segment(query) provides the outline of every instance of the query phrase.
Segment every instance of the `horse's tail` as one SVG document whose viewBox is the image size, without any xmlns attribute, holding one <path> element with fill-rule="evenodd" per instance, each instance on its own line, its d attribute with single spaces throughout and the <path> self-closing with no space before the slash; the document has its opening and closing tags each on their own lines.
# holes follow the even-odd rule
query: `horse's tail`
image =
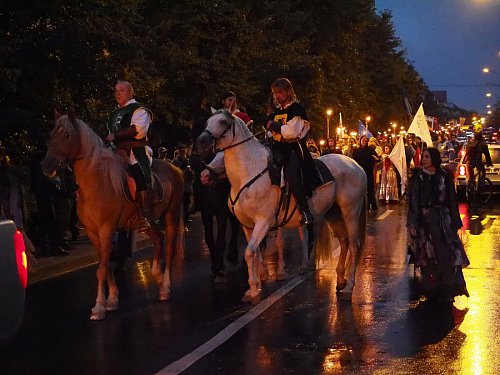
<svg viewBox="0 0 500 375">
<path fill-rule="evenodd" d="M 334 252 L 335 248 L 335 243 L 334 239 L 339 234 L 334 231 L 342 228 L 345 232 L 345 224 L 340 206 L 337 204 L 333 204 L 326 214 L 318 234 L 316 246 L 316 264 L 318 266 L 332 260 L 340 254 L 338 252 Z"/>
<path fill-rule="evenodd" d="M 316 267 L 320 268 L 326 263 L 334 259 L 337 254 L 333 253 L 334 240 L 335 235 L 328 221 L 329 220 L 324 220 L 316 236 L 315 257 Z"/>
</svg>

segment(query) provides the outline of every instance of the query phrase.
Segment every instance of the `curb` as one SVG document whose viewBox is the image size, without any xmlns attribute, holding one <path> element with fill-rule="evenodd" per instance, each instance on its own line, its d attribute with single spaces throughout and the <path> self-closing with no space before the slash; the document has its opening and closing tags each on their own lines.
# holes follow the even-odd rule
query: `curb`
<svg viewBox="0 0 500 375">
<path fill-rule="evenodd" d="M 70 272 L 97 264 L 98 260 L 98 254 L 89 240 L 86 235 L 82 235 L 80 239 L 71 243 L 70 255 L 66 256 L 57 256 L 42 258 L 37 258 L 30 256 L 28 260 L 29 265 L 28 272 L 28 286 L 32 285 L 42 281 L 57 277 Z M 152 245 L 148 236 L 134 232 L 133 245 L 132 243 L 133 254 Z"/>
</svg>

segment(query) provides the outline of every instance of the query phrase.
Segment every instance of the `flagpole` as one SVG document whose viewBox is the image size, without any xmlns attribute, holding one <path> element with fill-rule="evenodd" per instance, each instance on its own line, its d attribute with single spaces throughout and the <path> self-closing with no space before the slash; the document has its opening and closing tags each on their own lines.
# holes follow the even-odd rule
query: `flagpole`
<svg viewBox="0 0 500 375">
<path fill-rule="evenodd" d="M 326 133 L 327 135 L 327 139 L 331 138 L 330 137 L 330 116 L 332 115 L 332 111 L 333 110 L 329 109 L 326 111 L 327 119 L 327 129 Z"/>
</svg>

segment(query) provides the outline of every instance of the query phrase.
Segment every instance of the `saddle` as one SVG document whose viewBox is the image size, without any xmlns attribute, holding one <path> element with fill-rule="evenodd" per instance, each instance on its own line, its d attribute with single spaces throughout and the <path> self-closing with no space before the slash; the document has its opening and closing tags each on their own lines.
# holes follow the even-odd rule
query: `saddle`
<svg viewBox="0 0 500 375">
<path fill-rule="evenodd" d="M 165 197 L 164 190 L 160 179 L 156 173 L 152 172 L 152 188 L 153 186 L 152 194 L 152 198 L 151 203 L 156 204 L 163 201 Z M 137 201 L 136 194 L 137 192 L 135 179 L 127 172 L 126 179 L 126 183 L 123 184 L 124 188 L 124 195 L 127 200 L 131 203 L 136 203 Z"/>
<path fill-rule="evenodd" d="M 327 166 L 319 159 L 313 159 L 315 169 L 316 170 L 312 172 L 316 174 L 318 178 L 313 180 L 319 181 L 319 183 L 312 181 L 303 180 L 304 185 L 309 187 L 311 191 L 315 190 L 317 187 L 322 186 L 330 182 L 335 182 L 334 178 Z M 279 187 L 285 187 L 287 184 L 284 178 L 284 174 L 282 168 L 279 168 L 273 161 L 272 155 L 268 160 L 269 176 L 270 174 L 271 183 Z M 306 174 L 302 173 L 304 178 Z"/>
<path fill-rule="evenodd" d="M 297 203 L 291 208 L 291 195 L 289 184 L 284 179 L 283 172 L 281 171 L 276 175 L 277 168 L 273 163 L 272 167 L 269 163 L 269 172 L 272 184 L 281 188 L 281 192 L 275 220 L 276 226 L 270 229 L 270 231 L 277 229 L 279 227 L 286 225 L 290 219 L 291 219 L 298 208 Z M 329 169 L 321 160 L 313 159 L 316 170 L 320 183 L 319 185 L 313 186 L 311 190 L 315 190 L 317 188 L 334 182 L 335 180 Z M 272 163 L 272 159 L 268 162 Z M 308 183 L 304 181 L 305 184 Z"/>
</svg>

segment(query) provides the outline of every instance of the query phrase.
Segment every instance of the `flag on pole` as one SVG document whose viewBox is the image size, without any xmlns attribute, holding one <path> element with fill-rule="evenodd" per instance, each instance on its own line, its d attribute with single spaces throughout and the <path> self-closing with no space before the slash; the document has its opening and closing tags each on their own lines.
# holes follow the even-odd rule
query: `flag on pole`
<svg viewBox="0 0 500 375">
<path fill-rule="evenodd" d="M 411 105 L 407 96 L 405 94 L 404 99 L 404 101 L 406 112 L 409 117 L 412 115 L 412 110 Z"/>
<path fill-rule="evenodd" d="M 432 147 L 433 144 L 423 109 L 423 104 L 422 102 L 415 115 L 409 128 L 407 132 L 412 133 L 421 138 L 423 142 L 426 142 L 428 147 Z"/>
<path fill-rule="evenodd" d="M 366 128 L 364 124 L 360 121 L 358 121 L 358 135 L 359 137 L 363 136 L 363 135 L 367 137 L 368 139 L 372 137 L 372 135 Z"/>
<path fill-rule="evenodd" d="M 339 115 L 339 119 L 340 133 L 340 137 L 343 138 L 344 132 L 343 124 L 342 119 L 342 115 L 340 111 Z"/>
<path fill-rule="evenodd" d="M 398 171 L 401 177 L 401 193 L 404 194 L 406 188 L 407 182 L 407 170 L 405 150 L 404 144 L 402 135 L 400 136 L 396 144 L 393 149 L 389 155 L 390 159 Z"/>
</svg>

